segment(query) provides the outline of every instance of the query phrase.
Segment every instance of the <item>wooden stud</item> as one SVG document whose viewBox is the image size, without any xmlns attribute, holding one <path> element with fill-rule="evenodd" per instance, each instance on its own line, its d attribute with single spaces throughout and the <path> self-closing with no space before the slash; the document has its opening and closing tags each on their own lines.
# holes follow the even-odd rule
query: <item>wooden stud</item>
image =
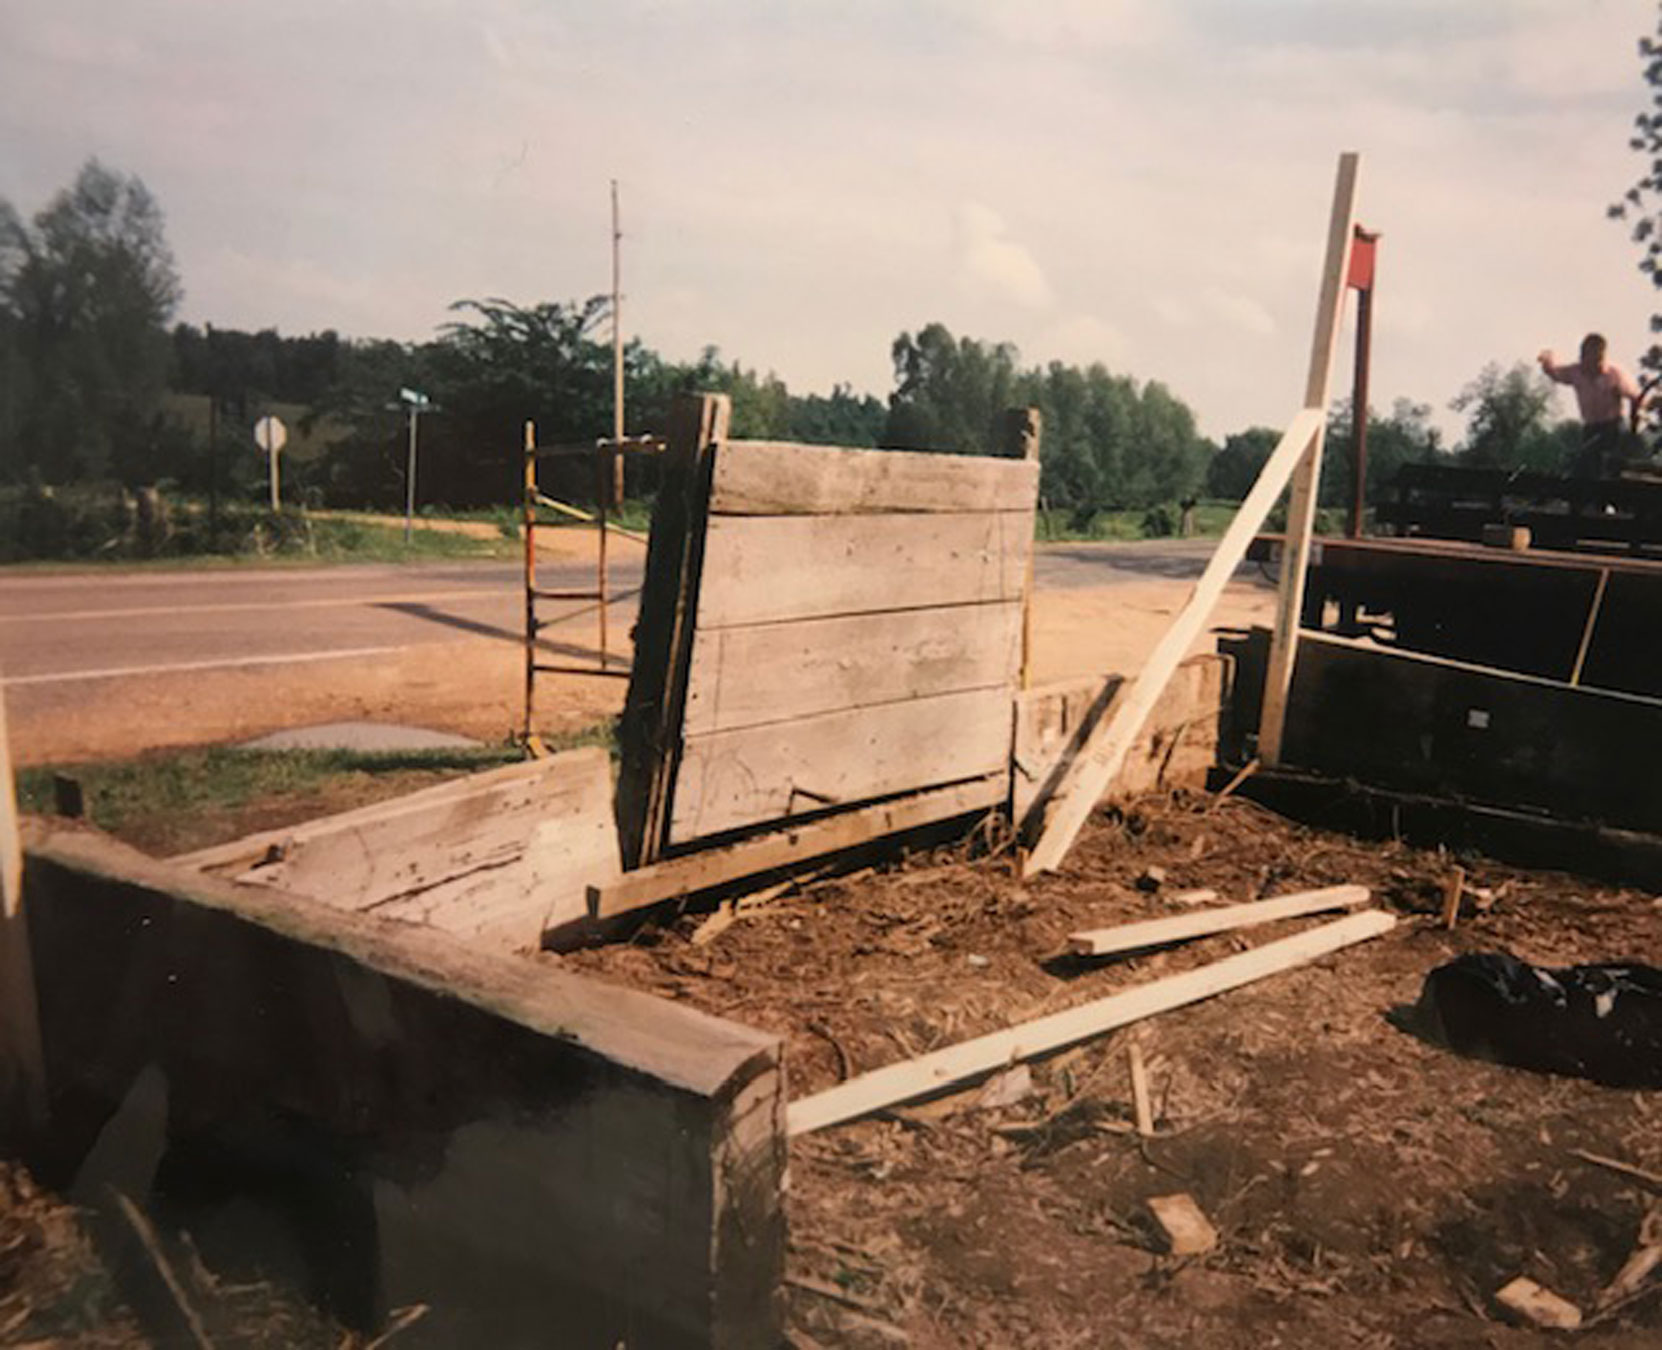
<svg viewBox="0 0 1662 1350">
<path fill-rule="evenodd" d="M 605 919 L 690 894 L 864 844 L 878 838 L 995 807 L 1003 801 L 1005 785 L 1001 776 L 934 790 L 820 819 L 728 846 L 692 853 L 629 872 L 609 884 L 590 886 L 587 891 L 590 917 Z"/>
<path fill-rule="evenodd" d="M 1457 923 L 1462 897 L 1464 891 L 1465 871 L 1463 867 L 1456 865 L 1450 871 L 1445 880 L 1444 888 L 1442 916 L 1445 929 L 1453 932 Z"/>
<path fill-rule="evenodd" d="M 1394 915 L 1370 909 L 1217 962 L 1142 985 L 1081 1006 L 867 1073 L 827 1090 L 789 1104 L 786 1129 L 793 1137 L 943 1090 L 955 1084 L 1023 1060 L 1053 1052 L 1155 1014 L 1198 1001 L 1322 957 L 1350 945 L 1384 934 L 1397 924 Z"/>
<path fill-rule="evenodd" d="M 1035 407 L 1009 409 L 1005 412 L 1002 430 L 1002 452 L 1006 457 L 1039 465 L 1042 418 L 1041 410 Z M 1030 687 L 1032 675 L 1032 598 L 1034 587 L 1034 557 L 1030 549 L 1022 598 L 1022 630 L 1019 687 L 1024 690 Z"/>
<path fill-rule="evenodd" d="M 1311 547 L 1332 368 L 1345 296 L 1349 252 L 1354 240 L 1359 155 L 1349 151 L 1340 158 L 1331 215 L 1326 257 L 1305 395 L 1305 408 L 1320 415 L 1308 451 L 1293 475 L 1279 581 L 1276 620 L 1267 671 L 1259 737 L 1259 755 L 1271 767 L 1279 762 L 1284 731 L 1286 706 L 1296 654 Z"/>
<path fill-rule="evenodd" d="M 1296 414 L 1231 522 L 1185 606 L 1159 641 L 1128 693 L 1098 725 L 1068 771 L 1043 818 L 1041 831 L 1023 868 L 1026 876 L 1058 867 L 1089 814 L 1147 724 L 1168 682 L 1202 631 L 1216 603 L 1322 421 L 1321 413 L 1307 408 Z"/>
<path fill-rule="evenodd" d="M 1069 936 L 1070 951 L 1079 956 L 1095 957 L 1149 948 L 1264 923 L 1338 909 L 1354 909 L 1368 903 L 1371 893 L 1365 885 L 1346 884 L 1176 916 L 1133 923 L 1111 928 L 1076 932 Z"/>
<path fill-rule="evenodd" d="M 1610 575 L 1610 568 L 1600 568 L 1598 577 L 1574 663 L 1568 682 L 1573 686 L 1579 685 L 1587 656 L 1601 610 Z"/>
<path fill-rule="evenodd" d="M 1153 1138 L 1155 1131 L 1152 1106 L 1149 1092 L 1146 1067 L 1139 1042 L 1133 1040 L 1128 1047 L 1128 1068 L 1138 1134 L 1144 1138 Z"/>
</svg>

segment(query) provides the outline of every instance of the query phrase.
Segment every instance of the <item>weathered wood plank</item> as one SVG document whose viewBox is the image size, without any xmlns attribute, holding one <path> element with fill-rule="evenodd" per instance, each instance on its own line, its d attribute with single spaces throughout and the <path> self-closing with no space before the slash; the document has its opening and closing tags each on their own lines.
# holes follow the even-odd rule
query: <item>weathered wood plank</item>
<svg viewBox="0 0 1662 1350">
<path fill-rule="evenodd" d="M 786 1111 L 787 1131 L 793 1137 L 936 1092 L 1017 1061 L 1045 1054 L 1152 1015 L 1204 999 L 1319 958 L 1357 942 L 1376 937 L 1395 926 L 1396 917 L 1381 911 L 1365 911 L 1241 954 L 913 1059 L 869 1072 L 820 1093 L 792 1102 Z"/>
<path fill-rule="evenodd" d="M 547 926 L 582 916 L 587 885 L 619 875 L 609 756 L 602 747 L 587 747 L 477 777 L 478 783 L 461 780 L 387 803 L 270 832 L 177 860 L 233 876 L 235 880 L 303 894 L 335 907 L 431 925 L 468 938 L 513 946 L 535 946 Z"/>
<path fill-rule="evenodd" d="M 710 509 L 713 514 L 786 515 L 1032 511 L 1037 497 L 1038 464 L 991 457 L 896 450 L 851 449 L 772 442 L 732 442 L 725 443 L 716 459 Z"/>
<path fill-rule="evenodd" d="M 847 849 L 881 838 L 1001 805 L 1007 792 L 1003 774 L 928 791 L 788 827 L 776 833 L 667 860 L 622 875 L 613 882 L 588 887 L 590 917 L 604 919 Z"/>
<path fill-rule="evenodd" d="M 870 612 L 1021 600 L 1032 543 L 1032 511 L 963 514 L 776 517 L 713 517 L 709 520 L 698 621 L 702 629 Z"/>
<path fill-rule="evenodd" d="M 821 809 L 997 773 L 1007 768 L 1012 722 L 1009 689 L 997 687 L 840 712 L 799 720 L 786 729 L 762 727 L 695 738 L 685 745 L 675 791 L 670 841 L 679 842 Z"/>
<path fill-rule="evenodd" d="M 1200 654 L 1182 662 L 1158 700 L 1146 727 L 1128 752 L 1117 775 L 1103 788 L 1103 799 L 1178 786 L 1201 787 L 1216 760 L 1229 660 L 1216 654 Z M 1119 675 L 1065 681 L 1021 691 L 1017 696 L 1013 768 L 1012 817 L 1024 829 L 1031 814 L 1046 803 L 1102 718 L 1114 709 L 1127 692 L 1127 680 Z"/>
<path fill-rule="evenodd" d="M 1215 604 L 1314 436 L 1323 424 L 1323 413 L 1305 408 L 1295 415 L 1234 517 L 1186 603 L 1150 655 L 1131 690 L 1114 712 L 1101 721 L 1073 762 L 1053 799 L 1023 871 L 1029 875 L 1057 868 L 1107 785 L 1114 780 L 1127 754 L 1144 729 L 1169 680 L 1206 623 Z"/>
<path fill-rule="evenodd" d="M 716 449 L 726 438 L 732 408 L 726 395 L 680 397 L 673 407 L 663 482 L 654 508 L 625 708 L 619 724 L 620 766 L 616 810 L 622 859 L 630 868 L 656 860 L 664 846 L 680 746 L 686 683 L 698 614 L 707 540 L 706 527 L 712 467 Z"/>
<path fill-rule="evenodd" d="M 1185 914 L 1072 933 L 1069 937 L 1070 950 L 1076 955 L 1096 957 L 1138 950 L 1279 920 L 1339 909 L 1353 909 L 1369 903 L 1370 891 L 1365 885 L 1347 884 Z"/>
<path fill-rule="evenodd" d="M 1009 601 L 991 605 L 889 612 L 701 631 L 695 638 L 684 718 L 684 735 L 689 738 L 856 707 L 1014 683 L 1020 657 L 1021 603 Z"/>
</svg>

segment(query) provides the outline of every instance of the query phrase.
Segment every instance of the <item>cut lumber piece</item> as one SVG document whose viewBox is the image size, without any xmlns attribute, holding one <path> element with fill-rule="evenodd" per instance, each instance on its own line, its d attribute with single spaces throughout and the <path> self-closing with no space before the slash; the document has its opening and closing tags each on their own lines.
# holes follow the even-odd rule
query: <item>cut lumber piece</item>
<svg viewBox="0 0 1662 1350">
<path fill-rule="evenodd" d="M 708 521 L 697 622 L 702 629 L 880 611 L 1013 601 L 1020 603 L 1032 544 L 1032 510 L 997 512 L 852 516 L 713 517 Z"/>
<path fill-rule="evenodd" d="M 1511 1312 L 1540 1327 L 1558 1330 L 1576 1330 L 1582 1325 L 1583 1317 L 1579 1308 L 1549 1289 L 1526 1277 L 1519 1276 L 1500 1289 L 1495 1296 L 1497 1303 Z"/>
<path fill-rule="evenodd" d="M 23 899 L 24 860 L 10 750 L 3 683 L 0 679 L 0 1121 L 23 1121 L 33 1131 L 47 1124 L 48 1099 L 29 931 Z"/>
<path fill-rule="evenodd" d="M 1321 292 L 1319 296 L 1304 405 L 1321 416 L 1306 453 L 1292 474 L 1277 596 L 1277 609 L 1260 719 L 1259 750 L 1264 761 L 1272 766 L 1280 761 L 1287 698 L 1291 685 L 1302 616 L 1320 476 L 1331 373 L 1345 298 L 1349 255 L 1355 236 L 1356 196 L 1360 157 L 1352 151 L 1340 156 L 1331 212 Z"/>
<path fill-rule="evenodd" d="M 1183 609 L 1157 644 L 1128 693 L 1098 725 L 1066 773 L 1024 867 L 1025 876 L 1057 868 L 1092 810 L 1142 733 L 1173 674 L 1203 630 L 1218 599 L 1303 454 L 1324 423 L 1324 414 L 1308 407 L 1295 415 L 1218 545 Z"/>
<path fill-rule="evenodd" d="M 1002 802 L 1007 788 L 1003 774 L 893 800 L 820 819 L 739 843 L 673 858 L 622 875 L 616 881 L 588 887 L 589 912 L 592 918 L 603 919 L 849 848 L 886 836 L 978 811 L 990 810 Z"/>
<path fill-rule="evenodd" d="M 829 806 L 852 805 L 903 792 L 1007 772 L 1011 732 L 1010 689 L 999 687 L 831 713 L 795 721 L 785 728 L 766 726 L 696 738 L 684 744 L 674 795 L 669 842 L 681 843 L 740 828 L 820 811 Z"/>
<path fill-rule="evenodd" d="M 1021 1060 L 1043 1055 L 1161 1012 L 1192 1003 L 1325 956 L 1353 944 L 1379 936 L 1395 926 L 1396 917 L 1381 911 L 1365 911 L 1220 961 L 1111 995 L 1105 998 L 856 1077 L 833 1088 L 795 1101 L 786 1109 L 789 1135 L 803 1134 L 923 1096 Z"/>
<path fill-rule="evenodd" d="M 1113 779 L 1104 787 L 1104 799 L 1119 798 L 1175 786 L 1203 787 L 1217 758 L 1221 712 L 1229 682 L 1230 660 L 1213 652 L 1187 658 L 1179 665 Z M 1118 707 L 1129 692 L 1126 677 L 1114 674 L 1056 682 L 1024 690 L 1017 695 L 1012 812 L 1014 820 L 1023 825 L 1049 802 L 1100 721 Z"/>
<path fill-rule="evenodd" d="M 958 454 L 887 450 L 852 449 L 757 441 L 732 441 L 724 445 L 716 457 L 710 507 L 712 513 L 742 515 L 824 515 L 924 512 L 1032 511 L 1037 496 L 1038 462 Z"/>
<path fill-rule="evenodd" d="M 662 487 L 654 506 L 629 683 L 619 729 L 620 766 L 616 813 L 623 864 L 636 867 L 656 860 L 664 848 L 681 741 L 681 724 L 703 572 L 711 473 L 716 450 L 727 437 L 732 402 L 725 394 L 679 397 L 672 408 Z"/>
<path fill-rule="evenodd" d="M 1368 886 L 1344 884 L 1257 901 L 1219 907 L 1181 915 L 1132 923 L 1111 928 L 1079 931 L 1069 936 L 1070 951 L 1079 956 L 1100 956 L 1154 947 L 1273 921 L 1339 909 L 1353 909 L 1367 904 L 1371 896 Z"/>
<path fill-rule="evenodd" d="M 877 613 L 700 632 L 695 638 L 683 727 L 685 738 L 798 719 L 845 709 L 1013 684 L 1020 664 L 1021 603 L 1010 601 L 990 605 Z"/>
<path fill-rule="evenodd" d="M 1128 1047 L 1128 1066 L 1137 1132 L 1143 1138 L 1152 1138 L 1155 1132 L 1153 1110 L 1148 1084 L 1146 1067 L 1140 1046 L 1135 1040 Z"/>
<path fill-rule="evenodd" d="M 1170 1195 L 1150 1197 L 1146 1204 L 1164 1235 L 1169 1254 L 1178 1257 L 1206 1254 L 1218 1246 L 1218 1233 L 1190 1194 L 1178 1193 Z"/>
</svg>

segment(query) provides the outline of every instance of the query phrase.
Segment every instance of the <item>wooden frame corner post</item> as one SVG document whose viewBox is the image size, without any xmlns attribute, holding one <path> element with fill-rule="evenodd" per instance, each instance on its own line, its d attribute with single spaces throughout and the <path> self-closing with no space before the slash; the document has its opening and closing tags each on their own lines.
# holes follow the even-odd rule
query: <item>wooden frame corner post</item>
<svg viewBox="0 0 1662 1350">
<path fill-rule="evenodd" d="M 38 1131 L 47 1124 L 47 1095 L 35 981 L 22 888 L 24 862 L 10 752 L 3 681 L 0 681 L 0 1129 Z"/>
</svg>

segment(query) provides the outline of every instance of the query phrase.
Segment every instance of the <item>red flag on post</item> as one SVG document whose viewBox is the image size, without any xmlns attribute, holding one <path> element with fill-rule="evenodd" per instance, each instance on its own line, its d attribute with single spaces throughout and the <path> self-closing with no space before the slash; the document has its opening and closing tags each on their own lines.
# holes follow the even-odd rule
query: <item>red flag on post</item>
<svg viewBox="0 0 1662 1350">
<path fill-rule="evenodd" d="M 1380 237 L 1379 232 L 1369 232 L 1359 225 L 1355 227 L 1350 255 L 1346 287 L 1361 290 L 1371 290 L 1374 279 L 1377 241 Z"/>
</svg>

